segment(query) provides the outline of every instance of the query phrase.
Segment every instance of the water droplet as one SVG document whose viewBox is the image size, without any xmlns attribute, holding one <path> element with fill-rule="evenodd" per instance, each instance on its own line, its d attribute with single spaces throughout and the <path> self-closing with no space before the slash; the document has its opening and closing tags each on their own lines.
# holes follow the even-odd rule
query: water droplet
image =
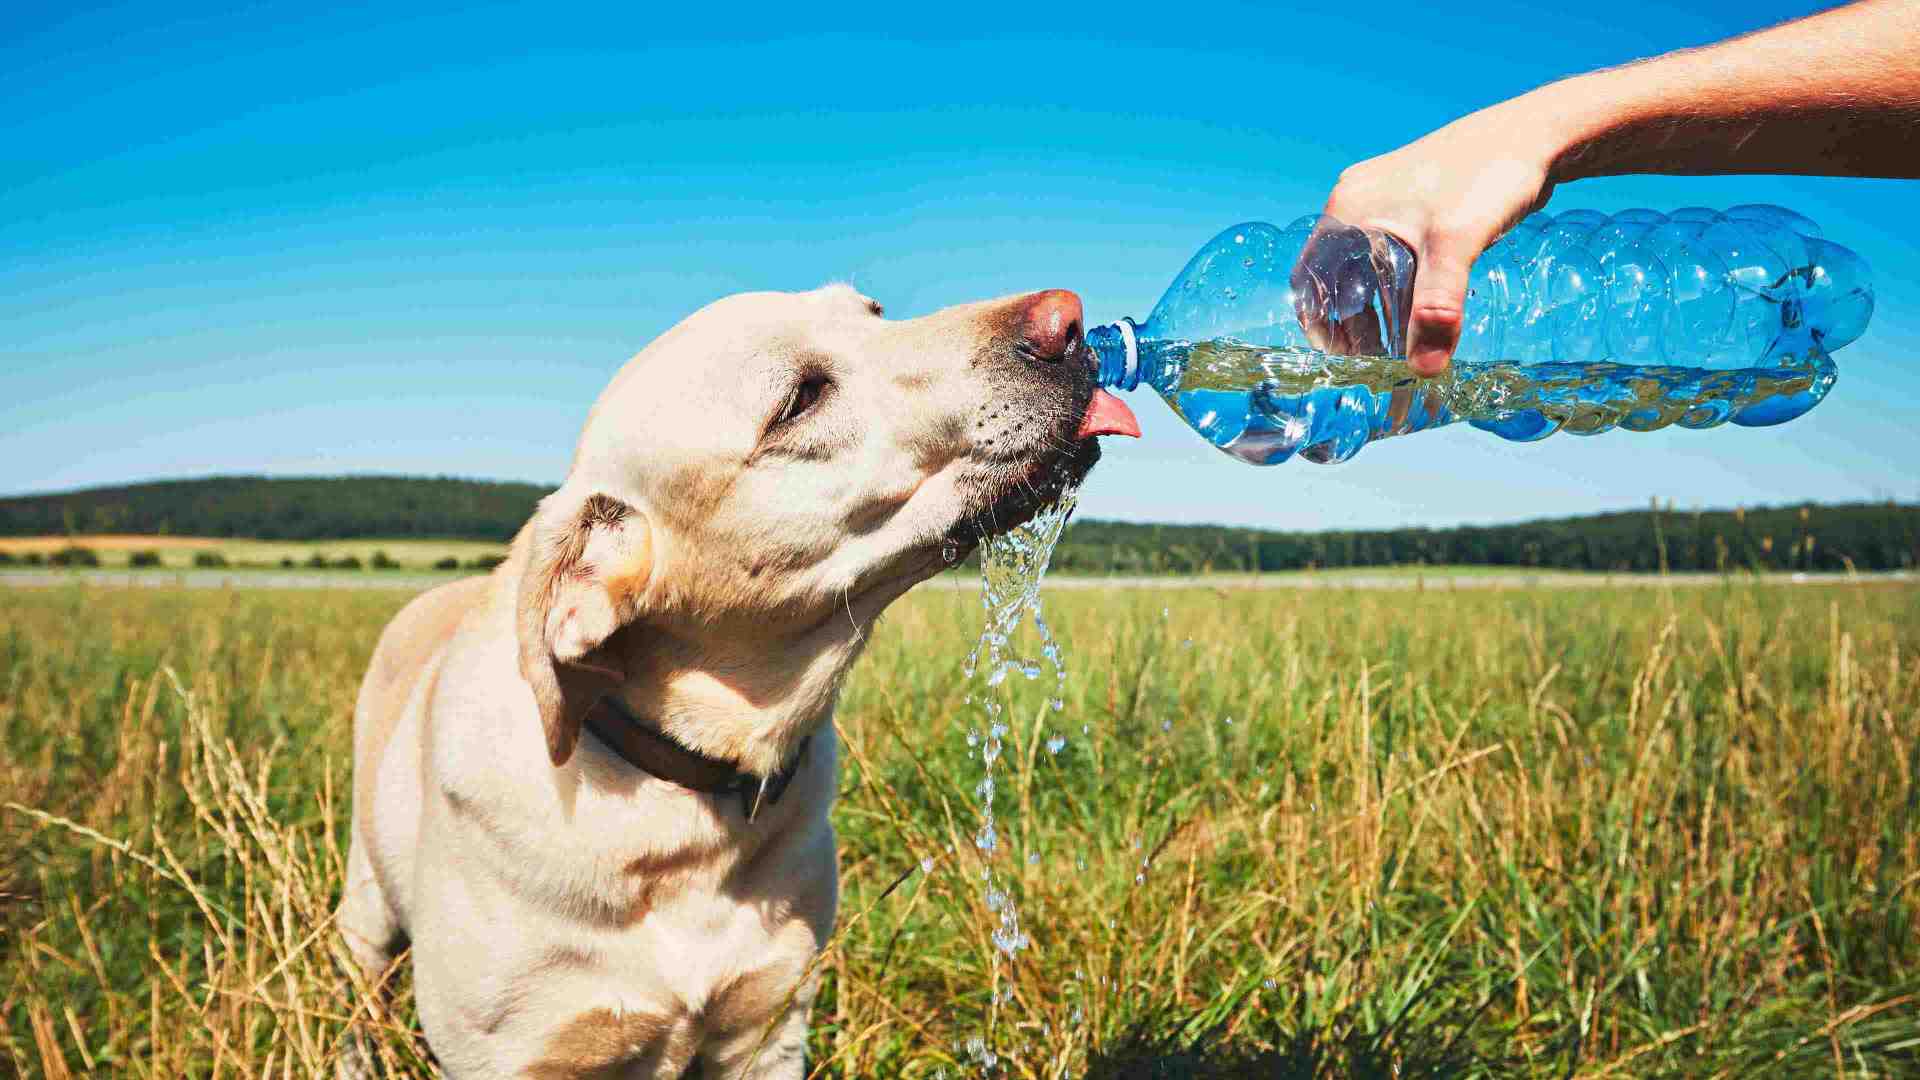
<svg viewBox="0 0 1920 1080">
<path fill-rule="evenodd" d="M 1234 244 L 1239 245 L 1245 243 L 1245 234 L 1236 234 L 1234 237 Z"/>
</svg>

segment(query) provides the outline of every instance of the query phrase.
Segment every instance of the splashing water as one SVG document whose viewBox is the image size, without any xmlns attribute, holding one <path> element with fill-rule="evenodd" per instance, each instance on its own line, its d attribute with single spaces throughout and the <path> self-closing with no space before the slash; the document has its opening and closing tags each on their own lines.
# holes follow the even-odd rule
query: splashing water
<svg viewBox="0 0 1920 1080">
<path fill-rule="evenodd" d="M 1053 712 L 1063 711 L 1067 673 L 1060 650 L 1042 613 L 1040 587 L 1051 558 L 1077 502 L 1077 486 L 1069 485 L 1054 504 L 1045 508 L 1026 524 L 987 540 L 981 547 L 982 601 L 986 621 L 980 637 L 963 664 L 965 678 L 983 677 L 987 692 L 968 697 L 983 713 L 984 730 L 969 731 L 968 746 L 977 746 L 984 773 L 973 789 L 980 801 L 980 824 L 973 841 L 982 855 L 982 886 L 985 905 L 998 921 L 990 936 L 998 950 L 1009 960 L 1032 943 L 1022 927 L 1014 897 L 997 883 L 992 865 L 1001 845 L 993 807 L 996 791 L 995 771 L 1009 727 L 1002 717 L 1004 706 L 994 692 L 1013 672 L 1032 682 L 1051 669 L 1054 680 L 1048 706 Z M 1014 643 L 1015 635 L 1030 616 L 1040 644 L 1040 658 L 1026 656 Z M 995 1059 L 990 1054 L 970 1055 L 983 1072 L 991 1070 Z M 1048 751 L 1057 754 L 1065 747 L 1065 739 L 1055 736 L 1047 740 Z"/>
</svg>

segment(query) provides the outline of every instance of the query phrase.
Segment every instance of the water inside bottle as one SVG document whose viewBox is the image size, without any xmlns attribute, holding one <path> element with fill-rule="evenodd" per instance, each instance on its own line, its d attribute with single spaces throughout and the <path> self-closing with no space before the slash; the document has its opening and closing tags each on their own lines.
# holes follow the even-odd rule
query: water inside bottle
<svg viewBox="0 0 1920 1080">
<path fill-rule="evenodd" d="M 1725 370 L 1663 365 L 1629 365 L 1602 361 L 1524 363 L 1457 360 L 1444 375 L 1416 378 L 1401 358 L 1335 356 L 1309 348 L 1256 346 L 1224 338 L 1200 342 L 1141 342 L 1142 371 L 1180 416 L 1218 448 L 1254 464 L 1276 464 L 1296 454 L 1319 463 L 1345 461 L 1371 440 L 1464 420 L 1518 442 L 1540 438 L 1559 430 L 1592 435 L 1617 427 L 1646 432 L 1672 425 L 1701 429 L 1732 421 L 1753 426 L 1783 422 L 1811 409 L 1830 388 L 1836 373 L 1827 353 L 1811 342 L 1798 352 L 1776 349 L 1768 366 Z"/>
</svg>

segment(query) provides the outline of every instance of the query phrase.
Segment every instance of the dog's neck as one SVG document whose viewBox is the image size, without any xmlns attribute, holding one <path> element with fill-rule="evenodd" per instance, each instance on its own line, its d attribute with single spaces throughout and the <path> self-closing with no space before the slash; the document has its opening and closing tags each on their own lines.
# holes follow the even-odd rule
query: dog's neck
<svg viewBox="0 0 1920 1080">
<path fill-rule="evenodd" d="M 650 718 L 673 740 L 709 758 L 733 763 L 742 771 L 764 776 L 778 772 L 794 756 L 803 740 L 830 722 L 842 679 L 859 652 L 865 634 L 846 633 L 833 640 L 802 639 L 794 642 L 740 642 L 719 646 L 689 642 L 646 627 L 637 627 L 619 643 L 628 677 L 615 691 L 634 715 Z M 769 662 L 768 652 L 787 653 Z"/>
</svg>

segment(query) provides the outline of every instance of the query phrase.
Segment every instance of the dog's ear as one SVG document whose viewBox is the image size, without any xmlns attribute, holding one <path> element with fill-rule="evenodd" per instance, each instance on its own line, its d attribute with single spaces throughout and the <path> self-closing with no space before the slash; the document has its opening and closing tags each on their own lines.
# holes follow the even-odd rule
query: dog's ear
<svg viewBox="0 0 1920 1080">
<path fill-rule="evenodd" d="M 626 503 L 601 493 L 581 495 L 563 488 L 543 500 L 529 528 L 525 566 L 518 585 L 516 621 L 520 672 L 533 691 L 553 765 L 565 764 L 573 752 L 585 713 L 600 696 L 626 679 L 619 660 L 601 649 L 613 634 L 632 620 L 652 574 L 652 536 L 646 516 Z"/>
</svg>

